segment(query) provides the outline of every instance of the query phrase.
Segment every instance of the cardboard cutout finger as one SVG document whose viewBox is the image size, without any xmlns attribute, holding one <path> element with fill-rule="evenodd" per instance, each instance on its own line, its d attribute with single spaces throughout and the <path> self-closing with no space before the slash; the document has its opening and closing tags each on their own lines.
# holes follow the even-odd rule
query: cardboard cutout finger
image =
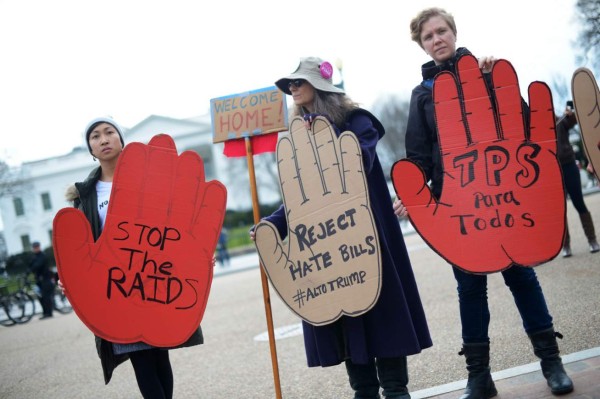
<svg viewBox="0 0 600 399">
<path fill-rule="evenodd" d="M 586 155 L 593 167 L 596 178 L 600 180 L 600 91 L 596 80 L 592 72 L 586 68 L 579 68 L 574 73 L 572 80 L 572 91 L 575 110 L 580 128 L 582 140 Z"/>
<path fill-rule="evenodd" d="M 257 248 L 263 264 L 267 263 L 282 270 L 288 267 L 287 249 L 287 243 L 283 243 L 275 226 L 271 223 L 267 221 L 262 221 L 256 226 L 255 233 L 256 237 L 255 242 Z"/>
<path fill-rule="evenodd" d="M 523 116 L 522 99 L 520 94 L 518 80 L 516 72 L 511 64 L 505 60 L 498 60 L 492 70 L 492 77 L 494 89 L 494 95 L 497 100 L 497 111 L 500 128 L 500 137 L 506 140 L 522 140 L 527 133 L 524 128 L 523 121 Z"/>
<path fill-rule="evenodd" d="M 355 135 L 348 131 L 341 134 L 339 138 L 341 154 L 341 161 L 340 170 L 343 175 L 341 192 L 345 194 L 362 193 L 368 191 L 367 182 L 362 162 L 362 151 Z"/>
<path fill-rule="evenodd" d="M 490 101 L 489 92 L 485 84 L 485 80 L 476 60 L 468 57 L 463 57 L 458 61 L 462 64 L 460 69 L 461 73 L 459 77 L 461 86 L 463 90 L 464 97 L 472 99 L 464 102 L 465 114 L 469 131 L 473 130 L 479 132 L 477 139 L 482 142 L 497 140 L 496 125 L 493 112 Z M 471 143 L 473 138 L 469 135 L 468 139 Z"/>
<path fill-rule="evenodd" d="M 301 184 L 303 197 L 302 202 L 309 202 L 322 195 L 322 186 L 318 184 L 314 184 L 314 179 L 318 179 L 320 175 L 313 174 L 318 171 L 317 150 L 315 147 L 314 139 L 311 131 L 307 129 L 304 119 L 298 118 L 294 118 L 290 124 L 290 136 L 293 145 L 296 173 Z"/>
<path fill-rule="evenodd" d="M 202 171 L 192 167 L 203 163 L 196 153 L 184 153 L 181 159 L 178 155 L 173 141 L 169 136 L 159 135 L 152 139 L 149 145 L 134 143 L 125 147 L 117 165 L 104 229 L 97 242 L 93 242 L 88 222 L 78 209 L 62 209 L 54 219 L 53 240 L 56 250 L 58 269 L 65 288 L 65 292 L 78 316 L 93 333 L 112 342 L 127 343 L 142 341 L 157 347 L 170 347 L 184 343 L 197 328 L 203 316 L 212 279 L 212 258 L 225 213 L 226 189 L 220 182 L 204 182 Z M 124 195 L 131 186 L 140 188 L 142 195 L 134 196 L 138 202 L 136 206 Z M 188 189 L 177 190 L 183 183 L 194 186 Z"/>
<path fill-rule="evenodd" d="M 331 136 L 332 127 L 322 125 L 330 123 L 323 118 L 315 130 L 326 133 L 324 142 L 319 138 L 310 143 L 314 146 L 334 145 L 336 149 L 319 152 L 320 162 L 314 162 L 318 148 L 304 148 L 300 151 L 294 150 L 304 184 L 313 186 L 305 189 L 314 195 L 304 202 L 285 200 L 288 229 L 288 240 L 282 244 L 273 224 L 260 222 L 255 232 L 257 249 L 268 278 L 278 294 L 290 310 L 306 321 L 314 325 L 329 324 L 343 315 L 357 316 L 366 312 L 375 305 L 381 289 L 381 262 L 377 233 L 370 205 L 365 178 L 362 172 L 362 158 L 358 141 L 352 133 L 345 133 L 341 137 L 344 143 L 343 148 L 338 137 Z M 306 126 L 304 132 L 297 128 L 290 131 L 294 145 L 306 136 Z M 290 163 L 279 162 L 280 176 L 290 176 L 282 167 L 296 167 Z M 329 192 L 323 192 L 323 185 L 318 176 L 327 175 Z M 346 182 L 329 182 L 335 175 L 340 180 L 346 177 Z M 278 160 L 281 156 L 280 149 L 288 150 L 288 145 L 278 146 Z M 290 125 L 298 127 L 297 121 L 303 121 L 298 117 Z M 282 192 L 288 193 L 285 187 L 286 182 L 282 181 Z M 341 155 L 340 162 L 329 158 Z M 342 170 L 341 165 L 349 166 Z"/>
<path fill-rule="evenodd" d="M 314 119 L 312 123 L 312 130 L 315 142 L 315 146 L 318 155 L 319 169 L 322 173 L 321 177 L 323 189 L 323 194 L 334 192 L 342 192 L 343 178 L 340 174 L 340 160 L 341 154 L 338 153 L 339 148 L 335 145 L 336 139 L 336 134 L 331 124 L 323 117 L 319 116 Z"/>
<path fill-rule="evenodd" d="M 438 128 L 438 134 L 440 146 L 447 149 L 456 148 L 463 148 L 472 142 L 464 126 L 463 115 L 456 82 L 454 75 L 448 72 L 442 72 L 437 76 L 435 81 L 438 88 L 433 94 L 433 99 L 435 106 L 435 117 Z M 443 163 L 451 161 L 451 158 L 442 158 Z M 444 169 L 449 170 L 453 165 L 444 165 Z"/>
<path fill-rule="evenodd" d="M 168 212 L 174 224 L 181 226 L 188 226 L 186 230 L 191 230 L 196 218 L 189 215 L 195 215 L 195 212 L 198 207 L 198 201 L 202 201 L 203 193 L 195 182 L 204 180 L 204 167 L 201 159 L 191 152 L 183 152 L 179 158 L 177 164 L 173 184 L 173 191 L 179 194 L 172 197 Z"/>
<path fill-rule="evenodd" d="M 392 177 L 396 191 L 406 207 L 413 226 L 429 245 L 452 265 L 473 273 L 493 273 L 515 265 L 534 266 L 554 258 L 561 249 L 565 228 L 565 212 L 564 191 L 560 169 L 552 144 L 547 140 L 550 133 L 546 124 L 549 118 L 554 118 L 551 97 L 547 86 L 535 83 L 530 91 L 532 126 L 539 130 L 533 137 L 547 139 L 541 143 L 529 140 L 522 121 L 522 112 L 517 77 L 509 61 L 498 61 L 493 71 L 494 98 L 490 100 L 501 120 L 502 129 L 494 127 L 496 140 L 490 141 L 489 122 L 476 122 L 480 112 L 483 118 L 489 118 L 489 111 L 483 107 L 459 106 L 481 100 L 481 90 L 466 90 L 461 86 L 452 86 L 451 74 L 447 73 L 437 75 L 433 88 L 433 98 L 446 101 L 434 101 L 436 120 L 438 126 L 440 149 L 444 170 L 443 190 L 440 199 L 427 202 L 430 195 L 426 187 L 421 188 L 423 177 L 406 161 L 398 162 L 394 167 Z M 473 74 L 472 66 L 476 60 L 465 62 L 460 58 L 457 73 L 461 77 Z M 471 145 L 458 146 L 459 139 L 467 130 L 471 138 Z M 459 115 L 461 109 L 470 110 L 471 116 Z M 468 84 L 469 79 L 462 79 L 462 84 Z M 416 183 L 410 183 L 410 178 L 416 178 Z"/>
<path fill-rule="evenodd" d="M 134 161 L 144 160 L 147 155 L 146 151 L 143 145 L 134 142 L 127 145 L 127 150 L 130 156 L 124 160 L 120 158 L 119 162 L 123 165 L 121 173 L 123 180 L 129 183 L 126 185 L 121 185 L 113 181 L 113 186 L 111 192 L 115 199 L 111 208 L 114 215 L 124 217 L 133 215 L 138 216 L 141 211 L 138 205 L 143 198 L 143 190 L 144 180 L 140 178 L 139 173 L 141 171 L 135 169 L 136 165 L 128 165 Z"/>
<path fill-rule="evenodd" d="M 156 217 L 157 214 L 166 215 L 172 196 L 172 180 L 176 173 L 177 158 L 172 156 L 172 150 L 168 147 L 162 147 L 154 146 L 149 142 L 147 149 L 148 155 L 146 164 L 144 165 L 147 169 L 147 179 L 143 188 L 143 202 L 141 208 L 141 216 L 142 220 L 152 217 Z"/>
<path fill-rule="evenodd" d="M 417 217 L 417 219 L 432 217 L 437 206 L 437 202 L 433 196 L 429 187 L 426 183 L 426 177 L 424 171 L 418 165 L 407 159 L 401 159 L 393 164 L 391 175 L 397 197 L 401 198 L 405 206 L 411 209 L 411 214 L 416 215 L 425 212 L 430 215 Z M 411 215 L 407 216 L 411 219 Z"/>
<path fill-rule="evenodd" d="M 530 131 L 529 138 L 530 142 L 537 143 L 543 146 L 548 151 L 556 154 L 557 148 L 555 120 L 553 115 L 547 111 L 548 107 L 552 105 L 551 91 L 545 83 L 541 82 L 533 82 L 529 87 L 528 91 L 530 108 Z M 520 183 L 524 185 L 527 183 Z"/>
<path fill-rule="evenodd" d="M 283 202 L 285 206 L 291 209 L 296 209 L 308 200 L 304 188 L 304 182 L 298 172 L 298 165 L 296 159 L 296 153 L 290 136 L 283 136 L 278 140 L 276 153 L 278 164 L 278 171 Z"/>
<path fill-rule="evenodd" d="M 219 239 L 225 214 L 225 207 L 222 205 L 227 203 L 227 192 L 222 183 L 215 181 L 210 181 L 205 185 L 198 189 L 196 210 L 194 214 L 191 230 L 192 235 L 199 240 L 199 247 L 196 249 L 202 251 L 206 254 L 206 260 L 212 264 L 212 258 Z M 212 273 L 212 266 L 209 271 Z"/>
<path fill-rule="evenodd" d="M 54 250 L 56 258 L 81 260 L 82 264 L 89 265 L 92 255 L 90 246 L 94 241 L 93 235 L 88 221 L 80 210 L 72 208 L 65 208 L 58 211 L 53 221 L 55 225 L 62 226 L 69 226 L 69 229 L 60 229 L 56 235 L 60 236 L 59 240 L 54 242 Z M 70 275 L 60 273 L 61 281 L 66 285 Z M 69 285 L 77 284 L 74 282 Z M 57 232 L 54 228 L 53 232 Z"/>
</svg>

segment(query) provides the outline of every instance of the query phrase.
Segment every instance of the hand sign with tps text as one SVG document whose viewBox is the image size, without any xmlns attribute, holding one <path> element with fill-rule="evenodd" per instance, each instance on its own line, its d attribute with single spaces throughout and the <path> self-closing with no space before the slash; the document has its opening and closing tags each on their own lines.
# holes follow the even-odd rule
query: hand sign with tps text
<svg viewBox="0 0 600 399">
<path fill-rule="evenodd" d="M 94 334 L 112 342 L 127 343 L 142 341 L 157 347 L 176 346 L 186 341 L 200 324 L 207 302 L 213 275 L 212 259 L 224 218 L 227 192 L 224 186 L 218 181 L 205 182 L 203 161 L 195 152 L 187 151 L 178 156 L 174 142 L 170 136 L 162 134 L 153 137 L 148 145 L 133 143 L 127 145 L 121 154 L 115 171 L 105 226 L 100 238 L 95 243 L 88 221 L 82 212 L 74 208 L 61 209 L 54 218 L 53 237 L 59 275 L 64 285 L 66 294 L 79 317 Z"/>
<path fill-rule="evenodd" d="M 491 97 L 477 61 L 473 56 L 462 56 L 457 63 L 457 77 L 449 72 L 442 72 L 436 76 L 433 88 L 433 97 L 440 149 L 443 166 L 443 187 L 440 199 L 434 198 L 427 184 L 423 170 L 413 162 L 406 160 L 397 161 L 392 170 L 392 177 L 396 193 L 406 207 L 412 224 L 427 243 L 448 262 L 468 272 L 487 273 L 501 271 L 514 265 L 533 266 L 552 260 L 560 251 L 565 231 L 565 197 L 560 169 L 556 154 L 555 117 L 549 88 L 543 82 L 533 82 L 529 87 L 529 113 L 525 113 L 515 70 L 507 60 L 498 60 L 491 71 L 492 91 Z"/>
<path fill-rule="evenodd" d="M 290 135 L 279 138 L 277 154 L 280 184 L 287 217 L 288 235 L 286 242 L 282 240 L 275 226 L 267 221 L 260 222 L 255 229 L 257 249 L 269 280 L 286 305 L 301 318 L 314 325 L 324 325 L 334 321 L 343 315 L 357 316 L 369 310 L 377 301 L 381 286 L 381 263 L 377 231 L 370 206 L 367 186 L 359 142 L 353 132 L 344 132 L 338 137 L 334 128 L 324 116 L 316 116 L 309 128 L 302 118 L 294 118 L 290 124 Z"/>
</svg>

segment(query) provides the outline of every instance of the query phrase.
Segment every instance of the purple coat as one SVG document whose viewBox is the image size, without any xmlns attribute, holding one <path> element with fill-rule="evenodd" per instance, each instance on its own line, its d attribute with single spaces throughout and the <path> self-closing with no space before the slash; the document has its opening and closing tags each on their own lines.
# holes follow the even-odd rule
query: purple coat
<svg viewBox="0 0 600 399">
<path fill-rule="evenodd" d="M 364 364 L 377 357 L 386 358 L 417 354 L 432 344 L 424 312 L 409 258 L 397 218 L 394 214 L 390 194 L 376 151 L 377 142 L 385 133 L 383 126 L 371 113 L 362 109 L 357 109 L 348 115 L 345 125 L 340 131 L 350 130 L 355 133 L 361 145 L 363 162 L 366 173 L 372 212 L 377 226 L 382 262 L 382 288 L 378 301 L 372 309 L 363 315 L 355 317 L 343 316 L 332 324 L 316 327 L 303 321 L 305 348 L 309 367 L 337 365 L 350 357 L 353 363 Z M 283 205 L 277 211 L 265 218 L 276 226 L 282 238 L 287 237 L 287 222 Z"/>
</svg>

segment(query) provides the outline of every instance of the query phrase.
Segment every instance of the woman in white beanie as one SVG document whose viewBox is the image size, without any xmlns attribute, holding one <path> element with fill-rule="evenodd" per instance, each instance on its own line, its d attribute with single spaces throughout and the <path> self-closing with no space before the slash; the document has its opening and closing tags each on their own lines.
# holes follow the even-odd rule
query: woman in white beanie
<svg viewBox="0 0 600 399">
<path fill-rule="evenodd" d="M 120 127 L 115 121 L 107 117 L 100 117 L 89 122 L 85 131 L 86 142 L 89 150 L 94 159 L 98 161 L 100 165 L 93 169 L 85 181 L 76 183 L 67 190 L 67 200 L 73 202 L 74 206 L 82 211 L 90 224 L 94 240 L 98 239 L 104 228 L 111 191 L 113 178 L 119 157 L 125 145 Z M 109 383 L 114 369 L 127 359 L 131 360 L 140 392 L 144 398 L 168 399 L 173 397 L 173 374 L 167 348 L 156 348 L 142 342 L 127 344 L 121 344 L 113 343 L 96 336 L 96 344 L 103 371 L 105 384 Z M 196 331 L 181 347 L 203 344 L 202 332 L 199 326 Z"/>
</svg>

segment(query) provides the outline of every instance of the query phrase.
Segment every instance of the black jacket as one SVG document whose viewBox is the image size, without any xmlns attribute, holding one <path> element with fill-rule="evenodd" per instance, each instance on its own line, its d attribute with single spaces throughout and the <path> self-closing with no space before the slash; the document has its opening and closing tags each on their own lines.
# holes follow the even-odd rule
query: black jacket
<svg viewBox="0 0 600 399">
<path fill-rule="evenodd" d="M 460 57 L 471 54 L 469 50 L 463 47 L 457 49 L 455 55 L 444 63 L 436 66 L 433 60 L 422 66 L 422 72 L 423 82 L 412 90 L 406 136 L 406 148 L 407 158 L 419 164 L 423 169 L 427 180 L 431 182 L 431 189 L 434 196 L 439 199 L 442 191 L 443 179 L 443 165 L 439 145 L 432 93 L 434 79 L 437 74 L 444 71 L 448 71 L 456 75 L 456 65 Z M 525 136 L 529 137 L 529 108 L 526 102 L 521 97 L 523 123 Z M 485 73 L 484 79 L 490 94 L 491 105 L 495 109 L 495 97 L 493 93 L 493 83 L 490 74 Z"/>
<path fill-rule="evenodd" d="M 100 219 L 97 210 L 98 206 L 97 199 L 96 184 L 100 178 L 101 174 L 101 168 L 97 166 L 89 175 L 85 181 L 76 183 L 72 187 L 67 190 L 67 200 L 72 201 L 74 206 L 83 212 L 90 224 L 95 241 L 98 239 L 101 233 L 101 228 Z M 113 343 L 96 336 L 96 347 L 101 361 L 105 383 L 108 384 L 112 376 L 114 369 L 130 357 L 126 354 L 116 355 L 113 351 Z M 203 337 L 200 325 L 198 328 L 187 341 L 177 348 L 198 345 L 203 343 Z M 175 349 L 173 348 L 164 348 L 167 349 Z"/>
<path fill-rule="evenodd" d="M 435 197 L 439 198 L 442 190 L 443 174 L 442 163 L 435 120 L 432 92 L 433 82 L 436 75 L 443 71 L 449 71 L 455 74 L 456 63 L 462 55 L 471 54 L 466 48 L 458 48 L 454 56 L 443 64 L 435 65 L 434 60 L 422 65 L 422 72 L 423 82 L 413 89 L 410 104 L 406 135 L 406 149 L 407 157 L 423 168 L 427 180 L 431 182 L 431 189 Z"/>
<path fill-rule="evenodd" d="M 37 284 L 39 284 L 45 281 L 49 281 L 53 278 L 49 265 L 48 260 L 44 252 L 41 251 L 36 253 L 35 252 L 30 264 L 28 271 L 35 274 Z"/>
<path fill-rule="evenodd" d="M 570 116 L 566 115 L 560 119 L 558 119 L 556 123 L 557 143 L 557 156 L 561 165 L 569 164 L 576 161 L 576 156 L 572 146 L 569 140 L 569 130 L 578 123 L 574 114 Z"/>
</svg>

